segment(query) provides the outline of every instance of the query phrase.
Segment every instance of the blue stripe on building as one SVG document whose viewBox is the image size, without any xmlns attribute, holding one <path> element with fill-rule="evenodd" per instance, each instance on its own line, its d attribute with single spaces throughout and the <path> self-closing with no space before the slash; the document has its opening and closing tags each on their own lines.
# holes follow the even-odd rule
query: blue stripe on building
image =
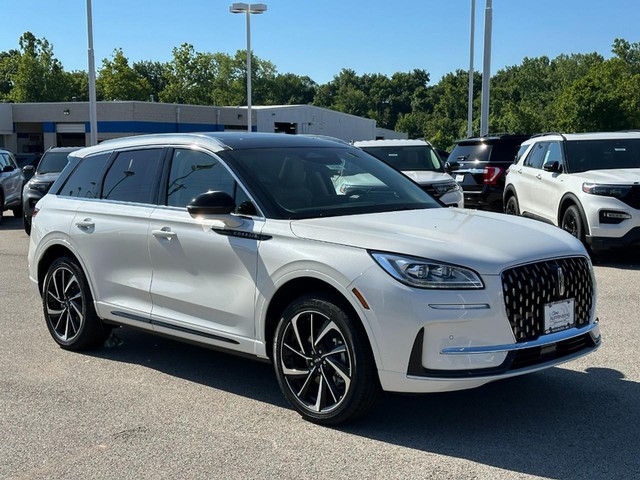
<svg viewBox="0 0 640 480">
<path fill-rule="evenodd" d="M 199 132 L 224 131 L 224 125 L 197 123 L 154 122 L 136 121 L 98 121 L 98 132 L 103 133 L 176 133 Z M 90 132 L 90 123 L 86 122 L 85 126 L 86 132 Z"/>
</svg>

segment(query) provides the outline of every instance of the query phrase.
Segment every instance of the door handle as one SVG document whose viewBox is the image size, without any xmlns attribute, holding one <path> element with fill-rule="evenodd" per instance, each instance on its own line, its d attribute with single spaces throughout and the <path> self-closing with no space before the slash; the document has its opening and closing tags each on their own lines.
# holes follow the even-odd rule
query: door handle
<svg viewBox="0 0 640 480">
<path fill-rule="evenodd" d="M 542 178 L 541 174 L 537 174 L 536 177 L 536 178 L 540 180 Z"/>
<path fill-rule="evenodd" d="M 95 223 L 89 218 L 84 219 L 84 220 L 76 222 L 75 224 L 78 228 L 83 229 L 91 229 L 95 227 Z"/>
<path fill-rule="evenodd" d="M 157 238 L 161 238 L 169 240 L 177 236 L 176 232 L 171 231 L 169 227 L 164 227 L 161 229 L 152 230 L 152 235 Z"/>
<path fill-rule="evenodd" d="M 517 172 L 518 174 L 522 174 L 522 168 L 521 168 L 517 170 Z"/>
</svg>

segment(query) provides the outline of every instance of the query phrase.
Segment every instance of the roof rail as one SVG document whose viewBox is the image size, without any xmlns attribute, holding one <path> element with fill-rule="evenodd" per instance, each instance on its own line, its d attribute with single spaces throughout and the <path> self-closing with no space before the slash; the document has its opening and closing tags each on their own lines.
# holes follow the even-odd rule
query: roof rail
<svg viewBox="0 0 640 480">
<path fill-rule="evenodd" d="M 553 135 L 557 135 L 561 137 L 565 142 L 567 139 L 564 134 L 563 134 L 559 132 L 542 132 L 544 133 L 540 133 L 532 135 L 531 138 L 544 137 L 542 136 Z"/>
</svg>

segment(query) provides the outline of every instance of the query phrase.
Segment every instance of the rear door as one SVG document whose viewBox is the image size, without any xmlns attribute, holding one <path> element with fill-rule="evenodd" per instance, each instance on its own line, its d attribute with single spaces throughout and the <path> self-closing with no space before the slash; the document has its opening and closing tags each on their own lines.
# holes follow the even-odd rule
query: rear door
<svg viewBox="0 0 640 480">
<path fill-rule="evenodd" d="M 548 142 L 538 142 L 533 145 L 524 161 L 521 165 L 511 167 L 518 179 L 514 183 L 521 213 L 536 216 L 541 216 L 542 208 L 539 188 L 543 163 L 548 144 Z"/>
<path fill-rule="evenodd" d="M 79 207 L 72 224 L 70 235 L 87 264 L 88 277 L 93 279 L 95 300 L 100 315 L 109 318 L 116 318 L 123 323 L 149 322 L 151 307 L 150 289 L 152 273 L 148 248 L 149 219 L 156 206 L 159 181 L 161 174 L 164 150 L 159 147 L 118 152 L 106 171 L 102 185 L 65 185 L 63 192 L 72 192 L 77 188 L 76 196 L 87 198 Z"/>
</svg>

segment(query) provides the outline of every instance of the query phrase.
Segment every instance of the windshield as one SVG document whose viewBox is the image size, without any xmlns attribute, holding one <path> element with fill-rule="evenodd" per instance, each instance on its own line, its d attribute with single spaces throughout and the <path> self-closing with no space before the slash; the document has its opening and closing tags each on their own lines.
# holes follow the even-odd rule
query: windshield
<svg viewBox="0 0 640 480">
<path fill-rule="evenodd" d="M 568 171 L 572 173 L 577 173 L 592 170 L 617 169 L 640 168 L 640 139 L 615 139 L 605 140 L 597 139 L 599 140 L 569 141 L 565 142 Z"/>
<path fill-rule="evenodd" d="M 68 158 L 69 152 L 45 152 L 38 166 L 37 173 L 39 174 L 54 173 L 58 173 L 62 171 L 68 162 Z"/>
<path fill-rule="evenodd" d="M 297 219 L 412 209 L 440 208 L 440 204 L 402 174 L 377 159 L 358 149 L 351 147 L 307 147 L 303 148 L 272 148 L 229 151 L 219 153 L 245 181 L 248 188 L 260 203 L 260 207 L 268 217 Z"/>
<path fill-rule="evenodd" d="M 362 149 L 389 164 L 395 168 L 402 171 L 427 171 L 444 172 L 444 169 L 439 158 L 433 148 L 427 144 L 422 146 L 392 146 L 362 147 Z"/>
</svg>

